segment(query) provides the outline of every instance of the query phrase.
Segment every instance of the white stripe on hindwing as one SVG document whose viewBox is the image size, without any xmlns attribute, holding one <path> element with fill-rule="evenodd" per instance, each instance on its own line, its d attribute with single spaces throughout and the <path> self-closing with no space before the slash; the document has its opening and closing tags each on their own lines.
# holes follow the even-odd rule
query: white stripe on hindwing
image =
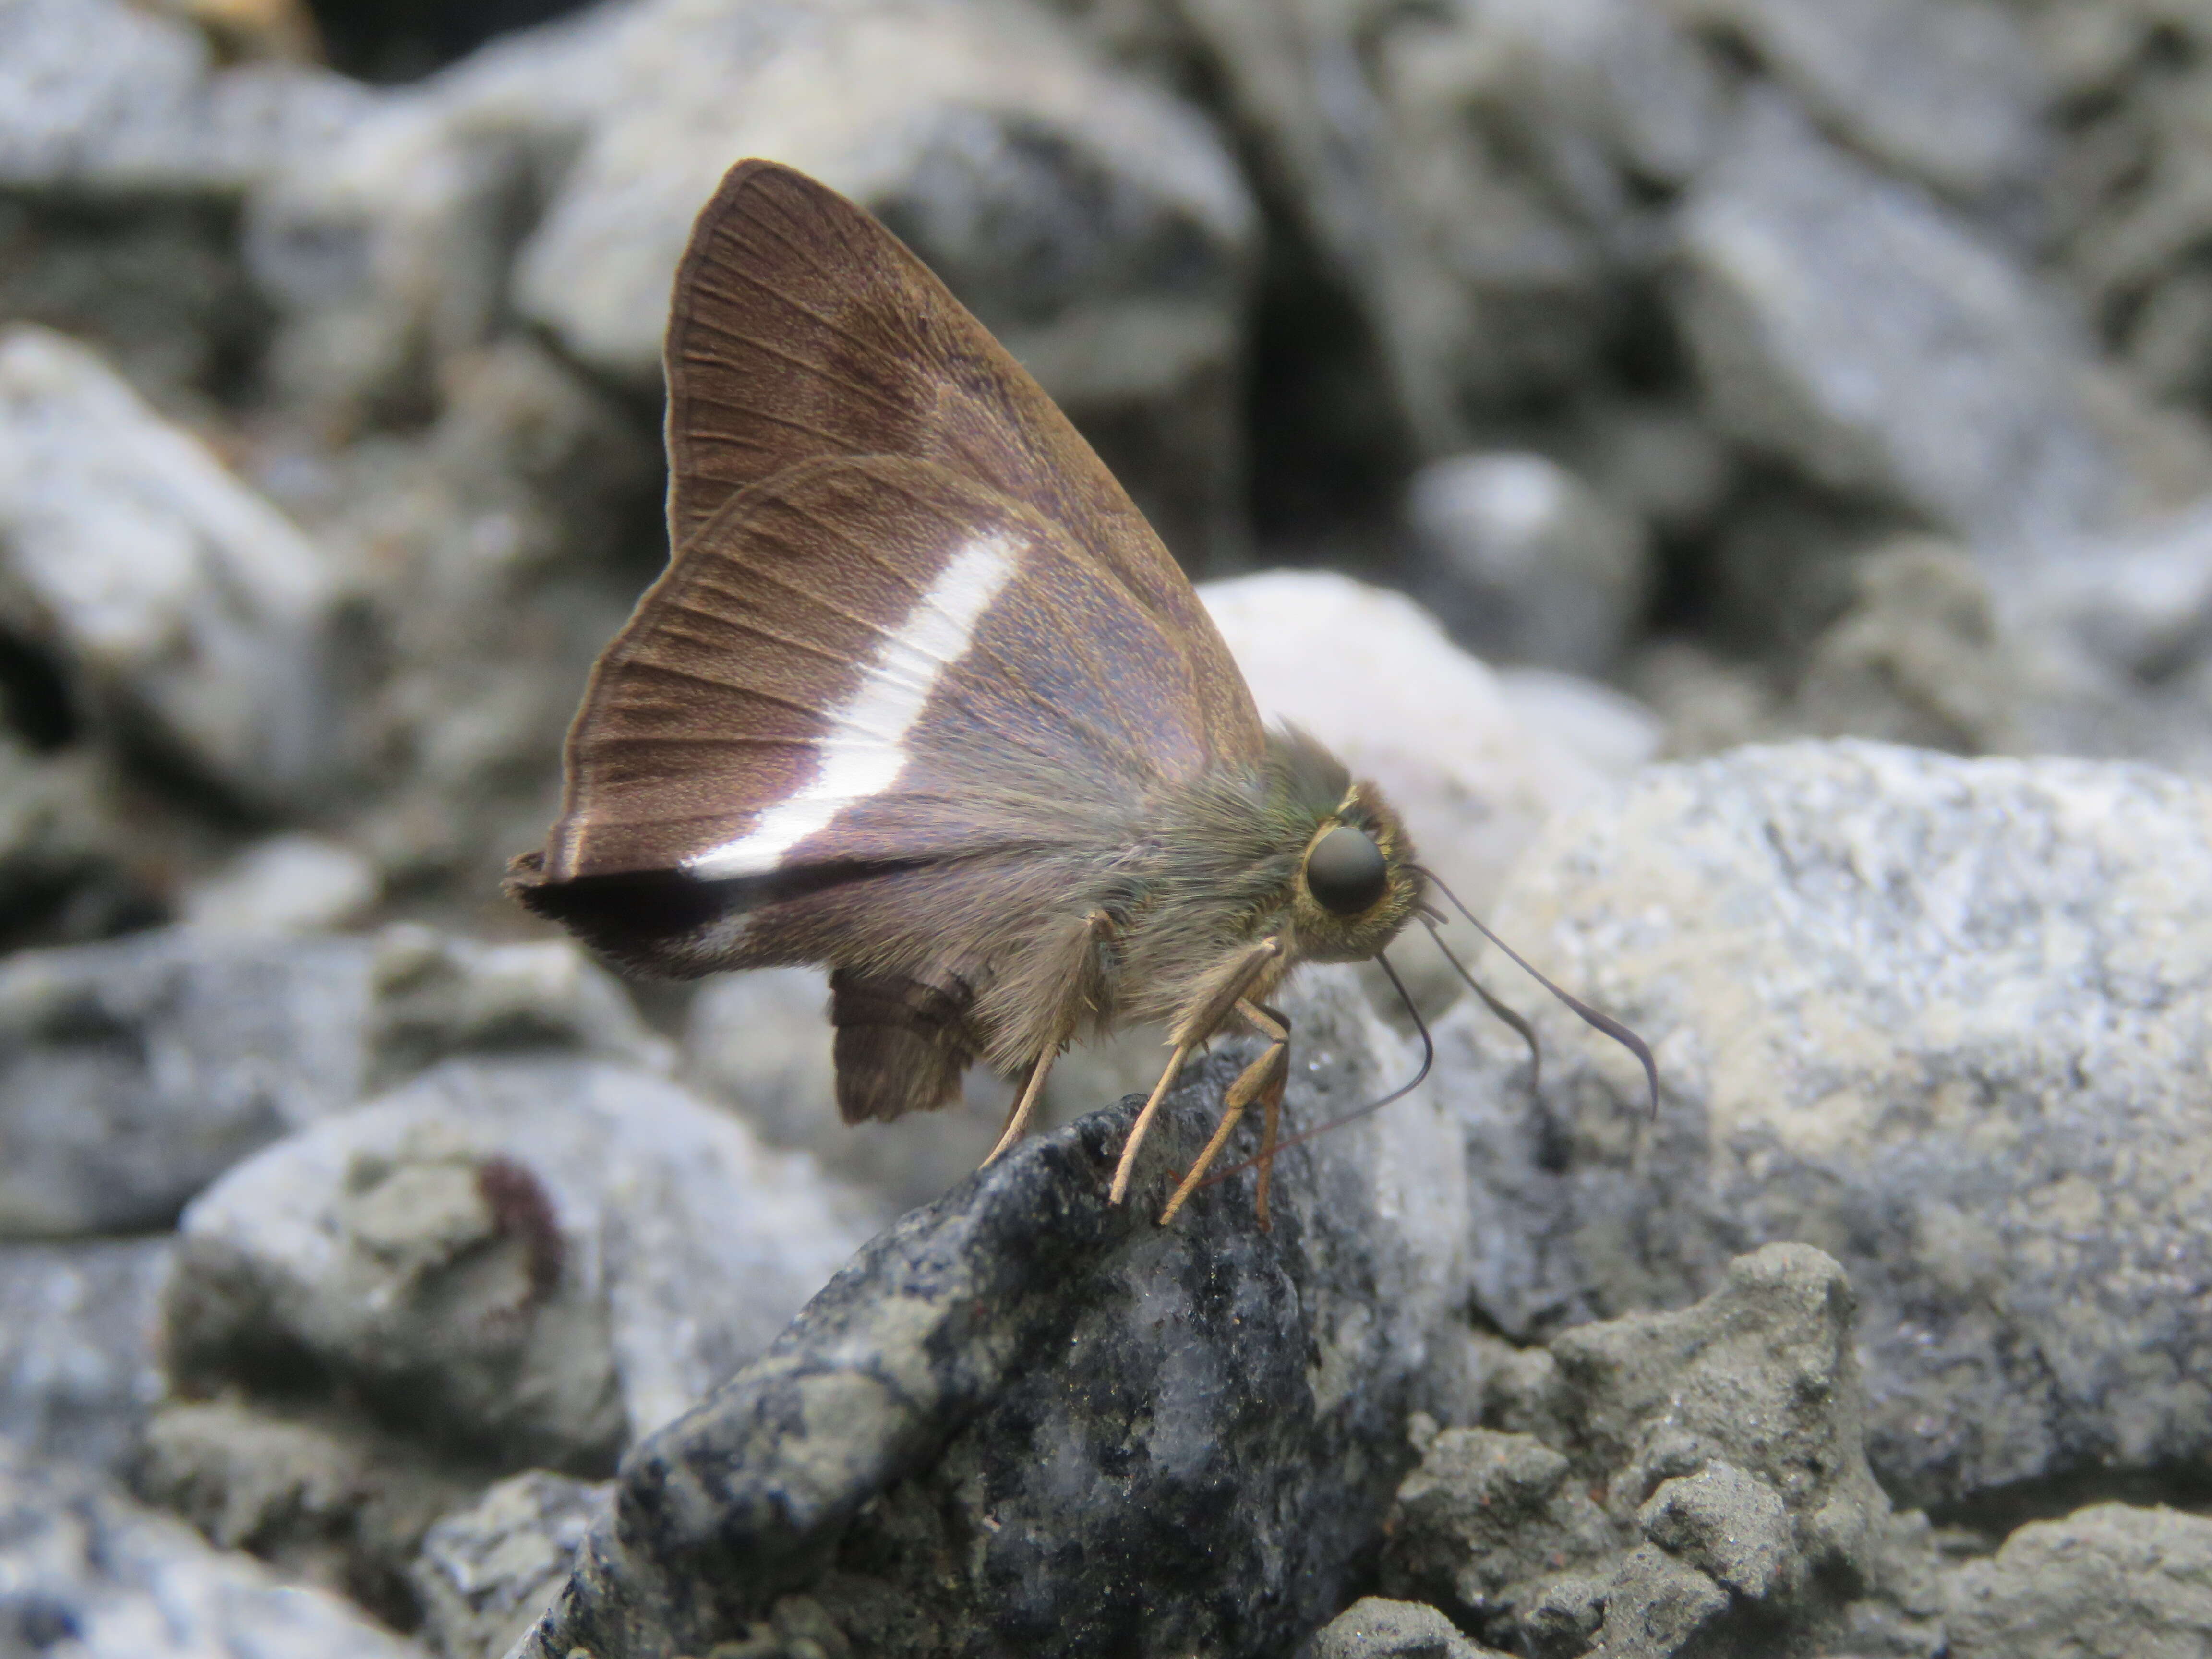
<svg viewBox="0 0 2212 1659">
<path fill-rule="evenodd" d="M 1001 535 L 968 543 L 949 561 L 898 628 L 883 639 L 849 696 L 825 713 L 829 726 L 814 746 L 820 763 L 816 777 L 762 812 L 747 833 L 682 861 L 684 873 L 702 879 L 720 879 L 771 872 L 794 846 L 828 826 L 842 808 L 891 788 L 908 761 L 905 742 L 942 675 L 966 653 L 985 611 L 1016 572 L 1018 544 Z"/>
</svg>

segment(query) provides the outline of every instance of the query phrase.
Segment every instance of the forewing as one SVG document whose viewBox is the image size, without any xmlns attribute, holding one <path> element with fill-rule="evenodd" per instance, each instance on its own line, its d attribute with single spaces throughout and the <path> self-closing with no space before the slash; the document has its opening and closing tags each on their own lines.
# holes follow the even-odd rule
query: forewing
<svg viewBox="0 0 2212 1659">
<path fill-rule="evenodd" d="M 1059 527 L 1018 502 L 926 463 L 882 458 L 798 465 L 738 496 L 686 546 L 599 662 L 568 741 L 566 799 L 543 859 L 543 884 L 672 870 L 699 882 L 726 882 L 1024 850 L 1041 855 L 1092 847 L 1152 789 L 1207 766 L 1210 733 L 1196 669 L 1170 621 L 1152 611 Z"/>
<path fill-rule="evenodd" d="M 683 550 L 738 493 L 794 465 L 823 459 L 893 455 L 932 462 L 954 477 L 1030 508 L 1174 639 L 1188 694 L 1203 714 L 1206 750 L 1218 759 L 1252 760 L 1261 750 L 1261 726 L 1238 671 L 1182 571 L 1095 453 L 1033 380 L 905 246 L 859 207 L 803 174 L 774 163 L 750 160 L 734 167 L 699 217 L 677 277 L 666 349 L 671 543 Z"/>
</svg>

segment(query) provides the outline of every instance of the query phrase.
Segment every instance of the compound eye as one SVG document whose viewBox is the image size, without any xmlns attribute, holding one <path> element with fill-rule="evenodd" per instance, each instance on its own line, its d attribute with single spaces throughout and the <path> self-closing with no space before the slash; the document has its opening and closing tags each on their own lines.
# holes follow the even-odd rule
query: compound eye
<svg viewBox="0 0 2212 1659">
<path fill-rule="evenodd" d="M 1322 836 L 1310 849 L 1305 866 L 1305 880 L 1316 902 L 1333 914 L 1349 916 L 1365 911 L 1382 897 L 1389 886 L 1388 866 L 1380 848 L 1364 831 L 1349 825 L 1340 825 Z"/>
</svg>

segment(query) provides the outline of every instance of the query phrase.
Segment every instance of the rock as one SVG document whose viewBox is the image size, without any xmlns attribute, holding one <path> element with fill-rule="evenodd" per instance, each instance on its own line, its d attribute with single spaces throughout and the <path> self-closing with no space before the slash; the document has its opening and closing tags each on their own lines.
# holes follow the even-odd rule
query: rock
<svg viewBox="0 0 2212 1659">
<path fill-rule="evenodd" d="M 1741 442 L 1831 489 L 1870 496 L 1966 538 L 1995 557 L 2013 559 L 2112 517 L 2126 496 L 2125 462 L 2102 437 L 2087 390 L 2091 351 L 2010 259 L 1917 191 L 1870 172 L 1817 137 L 1776 97 L 1753 99 L 1723 160 L 1704 175 L 1681 213 L 1677 308 L 1715 416 Z"/>
<path fill-rule="evenodd" d="M 1354 301 L 1378 348 L 1390 400 L 1422 455 L 1448 455 L 1479 442 L 1485 422 L 1602 379 L 1623 291 L 1648 269 L 1662 233 L 1654 205 L 1697 173 L 1722 126 L 1723 85 L 1701 53 L 1656 9 L 1625 0 L 1407 9 L 1367 18 L 1352 11 L 1252 6 L 1237 0 L 1193 0 L 1177 9 L 1267 175 L 1281 181 L 1301 229 Z"/>
<path fill-rule="evenodd" d="M 1638 730 L 1634 705 L 1585 699 L 1571 714 L 1553 697 L 1536 733 L 1522 728 L 1506 682 L 1449 642 L 1434 619 L 1407 599 L 1326 572 L 1274 571 L 1205 586 L 1201 595 L 1248 681 L 1264 719 L 1299 726 L 1332 749 L 1358 775 L 1374 780 L 1401 812 L 1423 855 L 1473 907 L 1488 904 L 1512 862 L 1546 820 L 1590 797 L 1610 775 L 1632 769 L 1652 737 Z M 1546 684 L 1521 681 L 1520 710 L 1536 710 Z"/>
<path fill-rule="evenodd" d="M 1866 1408 L 1852 1345 L 1853 1297 L 1836 1262 L 1808 1246 L 1776 1244 L 1732 1262 L 1721 1289 L 1692 1308 L 1579 1327 L 1491 1370 L 1478 1408 L 1494 1426 L 1447 1428 L 1428 1440 L 1420 1468 L 1402 1483 L 1384 1549 L 1382 1579 L 1387 1593 L 1426 1595 L 1501 1650 L 1561 1656 L 1795 1651 L 1866 1623 L 1869 1603 L 1925 1636 L 1932 1626 L 1934 1558 L 1914 1524 L 1898 1521 L 1869 1469 L 1861 1439 Z"/>
<path fill-rule="evenodd" d="M 1498 1206 L 1477 1259 L 1478 1305 L 1508 1334 L 1540 1333 L 1565 1320 L 1686 1301 L 1719 1282 L 1730 1254 L 1747 1241 L 1814 1241 L 1844 1263 L 1864 1304 L 1872 1466 L 1903 1500 L 1922 1504 L 2089 1469 L 2144 1469 L 2198 1457 L 2206 1442 L 2192 1354 L 2206 1337 L 2193 1285 L 2203 1252 L 2191 1176 L 2203 1137 L 2195 1085 L 2212 1048 L 2212 798 L 2203 787 L 2142 766 L 2063 761 L 1962 760 L 1856 742 L 1747 750 L 1697 764 L 1648 769 L 1615 800 L 1551 830 L 1522 864 L 1492 921 L 1542 969 L 1629 1022 L 1655 1046 L 1665 1092 L 1656 1120 L 1646 1121 L 1639 1068 L 1549 1008 L 1535 1011 L 1547 1056 L 1541 1097 L 1526 1092 L 1524 1055 L 1453 1014 L 1440 1030 L 1439 1087 L 1462 1104 L 1483 1206 Z"/>
<path fill-rule="evenodd" d="M 1984 0 L 1951 0 L 1935 5 L 1899 0 L 1695 0 L 1683 9 L 1691 20 L 1734 33 L 1830 127 L 1853 146 L 1887 167 L 1946 192 L 1991 206 L 2022 194 L 2049 147 L 2039 119 L 2045 94 L 2041 71 L 2016 13 Z"/>
<path fill-rule="evenodd" d="M 294 833 L 269 837 L 246 848 L 223 869 L 186 894 L 182 916 L 186 926 L 204 931 L 235 933 L 313 933 L 338 927 L 359 920 L 378 896 L 378 874 L 366 859 L 340 843 L 311 834 Z"/>
<path fill-rule="evenodd" d="M 2026 686 L 2017 669 L 2012 642 L 2001 636 L 1988 582 L 1965 550 L 1929 538 L 1910 538 L 1863 556 L 1855 568 L 1856 602 L 1814 641 L 1786 719 L 1814 735 L 1866 737 L 1970 755 L 2018 748 Z"/>
<path fill-rule="evenodd" d="M 82 751 L 36 752 L 0 728 L 0 949 L 97 936 L 159 917 L 161 905 L 152 884 L 134 867 L 100 765 Z"/>
<path fill-rule="evenodd" d="M 1952 1577 L 1948 1621 L 1953 1659 L 2160 1659 L 2212 1652 L 2212 1520 L 2170 1510 L 2102 1503 L 2060 1519 L 2031 1523 L 2014 1532 L 1992 1559 L 1966 1564 Z"/>
<path fill-rule="evenodd" d="M 0 625 L 46 646 L 82 687 L 82 701 L 244 803 L 271 811 L 326 801 L 353 769 L 341 695 L 354 672 L 338 574 L 324 555 L 188 435 L 159 419 L 88 350 L 47 331 L 23 324 L 0 335 Z"/>
<path fill-rule="evenodd" d="M 421 1649 L 376 1626 L 335 1595 L 281 1581 L 250 1558 L 212 1549 L 180 1522 L 143 1509 L 85 1471 L 32 1461 L 0 1440 L 0 1613 L 14 1653 L 66 1655 L 70 1659 L 241 1659 L 282 1654 L 288 1659 L 423 1659 Z"/>
<path fill-rule="evenodd" d="M 366 100 L 364 90 L 339 76 L 291 66 L 261 65 L 219 70 L 208 42 L 191 27 L 118 0 L 11 0 L 0 12 L 0 183 L 12 189 L 92 195 L 238 192 L 283 162 L 302 162 L 345 125 Z"/>
<path fill-rule="evenodd" d="M 106 944 L 18 953 L 0 966 L 0 1125 L 11 1154 L 0 1173 L 0 1237 L 65 1236 L 165 1226 L 186 1200 L 235 1163 L 290 1130 L 316 1122 L 453 1053 L 538 1049 L 599 1054 L 665 1064 L 665 1047 L 645 1030 L 619 987 L 565 942 L 486 946 L 403 926 L 374 939 L 225 936 L 188 929 L 146 933 Z"/>
<path fill-rule="evenodd" d="M 245 1550 L 275 1565 L 286 1577 L 345 1595 L 398 1627 L 413 1629 L 423 1617 L 409 1571 L 432 1524 L 444 1513 L 465 1506 L 495 1472 L 480 1459 L 445 1448 L 435 1456 L 402 1435 L 379 1431 L 339 1413 L 316 1409 L 259 1410 L 234 1401 L 172 1401 L 154 1413 L 133 1477 L 139 1494 L 190 1520 L 210 1541 L 226 1550 Z"/>
<path fill-rule="evenodd" d="M 1429 606 L 1458 638 L 1482 654 L 1591 675 L 1609 667 L 1638 621 L 1649 584 L 1646 542 L 1640 526 L 1622 518 L 1564 467 L 1538 454 L 1510 453 L 1468 453 L 1429 463 L 1414 477 L 1407 495 L 1407 516 L 1420 556 L 1415 581 Z"/>
<path fill-rule="evenodd" d="M 155 1349 L 159 1296 L 173 1253 L 172 1240 L 158 1237 L 52 1244 L 0 1244 L 0 1438 L 29 1453 L 120 1474 L 136 1453 L 148 1414 L 162 1391 Z"/>
<path fill-rule="evenodd" d="M 870 1244 L 761 1360 L 627 1456 L 612 1516 L 595 1524 L 563 1596 L 516 1653 L 565 1656 L 579 1645 L 610 1659 L 695 1652 L 763 1630 L 779 1597 L 810 1595 L 856 1652 L 1279 1655 L 1343 1606 L 1350 1574 L 1403 1469 L 1406 1407 L 1455 1290 L 1459 1212 L 1439 1154 L 1444 1121 L 1418 1098 L 1288 1155 L 1277 1172 L 1273 1231 L 1255 1228 L 1249 1177 L 1201 1194 L 1171 1229 L 1152 1225 L 1169 1165 L 1194 1149 L 1246 1045 L 1204 1062 L 1156 1128 L 1129 1207 L 1108 1209 L 1103 1195 L 1136 1101 L 1028 1141 Z M 1304 1123 L 1398 1077 L 1405 1054 L 1339 971 L 1304 979 L 1288 1003 L 1300 1044 L 1288 1091 L 1291 1117 Z"/>
<path fill-rule="evenodd" d="M 565 1582 L 590 1522 L 608 1505 L 611 1488 L 532 1471 L 490 1486 L 473 1505 L 448 1516 L 429 1528 L 411 1577 L 425 1611 L 425 1635 L 445 1659 L 501 1659 L 526 1632 Z"/>
<path fill-rule="evenodd" d="M 750 155 L 775 155 L 817 175 L 878 213 L 937 270 L 1097 441 L 1170 544 L 1194 563 L 1237 550 L 1237 348 L 1255 216 L 1227 152 L 1194 112 L 1091 58 L 1057 21 L 1024 8 L 981 3 L 915 7 L 901 0 L 822 0 L 803 6 L 647 0 L 509 37 L 362 121 L 335 158 L 273 185 L 255 204 L 254 262 L 288 311 L 288 381 L 322 400 L 377 400 L 421 370 L 407 360 L 483 343 L 511 313 L 544 328 L 576 360 L 649 398 L 657 395 L 669 283 L 693 220 L 730 164 Z"/>
<path fill-rule="evenodd" d="M 496 1471 L 539 1467 L 600 1474 L 628 1441 L 666 1422 L 759 1352 L 860 1241 L 805 1159 L 766 1153 L 743 1126 L 649 1073 L 582 1059 L 515 1059 L 447 1061 L 386 1099 L 315 1125 L 232 1170 L 185 1212 L 179 1267 L 167 1298 L 170 1373 L 181 1393 L 332 1398 L 428 1448 L 457 1448 Z"/>
<path fill-rule="evenodd" d="M 1368 1595 L 1357 1602 L 1315 1636 L 1310 1650 L 1312 1659 L 1487 1659 L 1491 1652 L 1470 1641 L 1437 1609 L 1421 1605 Z"/>
</svg>

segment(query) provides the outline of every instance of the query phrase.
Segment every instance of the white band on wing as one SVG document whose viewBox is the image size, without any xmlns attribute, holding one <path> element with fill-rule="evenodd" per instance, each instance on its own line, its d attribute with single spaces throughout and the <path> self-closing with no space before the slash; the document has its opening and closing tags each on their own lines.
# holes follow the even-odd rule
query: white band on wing
<svg viewBox="0 0 2212 1659">
<path fill-rule="evenodd" d="M 966 653 L 984 613 L 1016 571 L 1019 544 L 1000 534 L 967 544 L 951 559 L 897 629 L 884 637 L 850 696 L 826 712 L 827 730 L 815 745 L 819 767 L 814 777 L 787 798 L 763 811 L 745 834 L 682 861 L 684 873 L 706 881 L 771 872 L 799 842 L 826 828 L 843 807 L 880 793 L 893 786 L 907 762 L 906 740 L 943 673 Z"/>
</svg>

